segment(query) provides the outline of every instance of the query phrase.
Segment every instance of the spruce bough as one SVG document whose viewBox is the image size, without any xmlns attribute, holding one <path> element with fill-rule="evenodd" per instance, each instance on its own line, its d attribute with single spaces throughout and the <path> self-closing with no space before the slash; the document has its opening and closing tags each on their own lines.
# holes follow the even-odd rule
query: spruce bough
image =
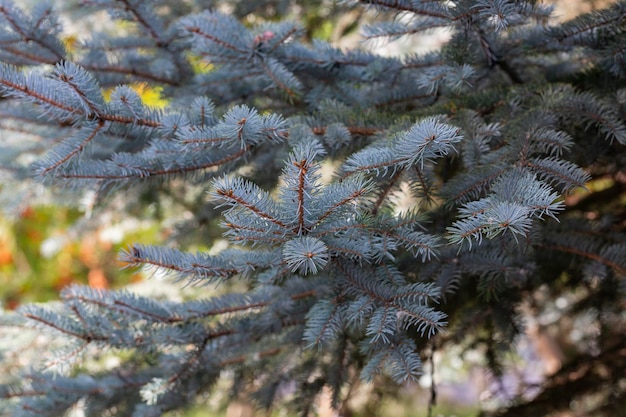
<svg viewBox="0 0 626 417">
<path fill-rule="evenodd" d="M 157 201 L 185 199 L 195 216 L 185 227 L 204 227 L 207 232 L 200 244 L 210 248 L 218 226 L 230 245 L 214 253 L 185 251 L 183 245 L 152 246 L 137 242 L 120 255 L 125 264 L 166 272 L 175 282 L 205 286 L 202 298 L 182 302 L 141 296 L 126 290 L 106 291 L 73 285 L 62 290 L 60 305 L 27 305 L 0 317 L 2 327 L 34 326 L 55 339 L 54 370 L 35 360 L 0 387 L 0 412 L 13 416 L 58 416 L 77 408 L 87 415 L 156 416 L 189 406 L 226 374 L 235 392 L 248 392 L 260 407 L 286 405 L 311 416 L 317 394 L 330 387 L 333 407 L 346 409 L 350 391 L 341 390 L 362 380 L 376 384 L 416 382 L 423 373 L 423 358 L 454 344 L 481 351 L 496 377 L 505 371 L 507 350 L 524 330 L 522 311 L 538 314 L 559 297 L 573 301 L 562 315 L 582 316 L 593 313 L 596 333 L 586 336 L 588 345 L 574 346 L 558 372 L 544 381 L 538 394 L 498 408 L 497 415 L 543 415 L 568 409 L 571 398 L 594 398 L 589 412 L 606 416 L 626 407 L 623 306 L 626 291 L 625 128 L 626 91 L 623 54 L 626 1 L 558 25 L 550 20 L 550 7 L 529 0 L 357 1 L 346 5 L 376 11 L 374 22 L 361 28 L 365 40 L 410 36 L 445 27 L 452 35 L 437 53 L 386 58 L 362 48 L 343 50 L 319 40 L 307 41 L 307 28 L 263 15 L 263 7 L 240 2 L 206 11 L 192 0 L 178 5 L 126 0 L 98 0 L 56 10 L 45 3 L 25 10 L 9 1 L 0 1 L 0 127 L 5 131 L 0 162 L 10 169 L 5 181 L 37 181 L 78 194 L 95 189 L 100 213 L 114 209 L 108 202 L 124 193 Z M 59 17 L 109 12 L 108 24 L 73 45 L 66 41 Z M 160 88 L 168 103 L 162 110 L 145 106 L 133 87 L 139 82 Z M 119 365 L 91 368 L 85 364 L 102 353 L 119 356 Z M 609 184 L 610 193 L 596 192 L 591 185 L 598 177 Z M 285 404 L 285 386 L 295 386 L 292 403 Z M 570 376 L 583 372 L 583 384 Z"/>
</svg>

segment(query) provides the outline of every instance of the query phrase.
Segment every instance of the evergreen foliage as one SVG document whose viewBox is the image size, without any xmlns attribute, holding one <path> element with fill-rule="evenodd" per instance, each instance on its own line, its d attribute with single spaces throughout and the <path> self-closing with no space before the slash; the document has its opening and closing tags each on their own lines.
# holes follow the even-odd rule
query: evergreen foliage
<svg viewBox="0 0 626 417">
<path fill-rule="evenodd" d="M 35 327 L 55 339 L 51 361 L 23 367 L 0 387 L 0 414 L 18 417 L 60 415 L 79 408 L 87 415 L 155 416 L 186 407 L 228 374 L 235 394 L 246 390 L 262 408 L 285 402 L 285 387 L 294 384 L 292 407 L 309 416 L 318 393 L 329 386 L 335 408 L 345 407 L 346 391 L 358 379 L 375 383 L 389 378 L 398 384 L 419 380 L 427 353 L 455 344 L 482 349 L 495 374 L 503 368 L 505 350 L 525 328 L 520 319 L 522 309 L 543 310 L 537 296 L 545 292 L 548 300 L 576 295 L 566 315 L 593 313 L 598 330 L 588 341 L 593 350 L 579 346 L 533 398 L 524 397 L 496 411 L 503 416 L 546 415 L 568 408 L 571 399 L 594 395 L 594 415 L 615 415 L 626 408 L 624 299 L 626 294 L 626 154 L 625 1 L 558 25 L 549 20 L 551 8 L 535 1 L 492 0 L 410 1 L 367 0 L 342 5 L 377 12 L 362 36 L 375 41 L 448 28 L 451 38 L 439 52 L 385 58 L 365 48 L 343 50 L 321 40 L 307 41 L 306 27 L 259 14 L 252 25 L 253 1 L 205 8 L 205 3 L 126 0 L 93 0 L 58 10 L 43 1 L 30 10 L 6 0 L 0 2 L 0 114 L 3 199 L 19 206 L 22 197 L 10 187 L 20 181 L 42 182 L 60 193 L 95 191 L 101 212 L 114 197 L 158 201 L 168 196 L 187 201 L 196 216 L 180 227 L 180 245 L 154 246 L 137 243 L 120 255 L 128 267 L 145 266 L 184 284 L 202 285 L 205 298 L 182 301 L 154 299 L 123 290 L 107 291 L 78 286 L 64 288 L 59 304 L 25 306 L 0 316 L 0 327 Z M 97 28 L 72 46 L 64 36 L 61 16 L 106 14 L 112 27 Z M 231 244 L 219 253 L 186 252 L 184 234 L 195 227 L 204 232 L 204 246 L 211 247 L 218 226 Z M 168 105 L 161 109 L 146 106 L 132 86 L 142 82 L 161 88 Z M 81 368 L 89 359 L 110 351 L 120 355 L 120 363 L 93 371 Z M 598 178 L 610 182 L 607 193 L 593 191 Z M 584 375 L 583 384 L 570 375 Z"/>
</svg>

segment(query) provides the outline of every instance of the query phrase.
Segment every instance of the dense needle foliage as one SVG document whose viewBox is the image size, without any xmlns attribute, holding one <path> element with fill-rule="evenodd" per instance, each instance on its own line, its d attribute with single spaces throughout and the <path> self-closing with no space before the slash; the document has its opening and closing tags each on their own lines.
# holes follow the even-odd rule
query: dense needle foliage
<svg viewBox="0 0 626 417">
<path fill-rule="evenodd" d="M 362 37 L 376 43 L 446 27 L 451 37 L 437 52 L 386 58 L 366 48 L 340 49 L 316 38 L 296 21 L 278 18 L 290 8 L 283 2 L 179 2 L 128 0 L 92 0 L 56 8 L 44 1 L 29 9 L 4 0 L 0 2 L 0 118 L 3 205 L 15 207 L 24 201 L 17 184 L 43 183 L 58 195 L 91 195 L 94 217 L 109 210 L 131 210 L 139 204 L 179 204 L 188 215 L 169 219 L 184 222 L 168 246 L 135 243 L 119 256 L 130 267 L 146 267 L 181 284 L 202 286 L 201 298 L 190 300 L 158 299 L 132 293 L 70 285 L 61 292 L 61 303 L 23 306 L 0 317 L 2 329 L 36 327 L 50 339 L 44 361 L 20 345 L 22 360 L 0 386 L 0 414 L 14 416 L 59 416 L 73 409 L 89 415 L 156 416 L 188 406 L 223 378 L 231 382 L 233 395 L 246 391 L 260 407 L 290 406 L 302 415 L 312 415 L 317 395 L 328 387 L 333 406 L 346 412 L 350 389 L 358 381 L 397 386 L 419 380 L 425 359 L 454 345 L 481 352 L 495 379 L 506 371 L 506 353 L 535 318 L 559 301 L 559 317 L 587 317 L 583 336 L 563 350 L 562 364 L 539 385 L 492 412 L 503 416 L 548 415 L 568 409 L 575 398 L 596 415 L 614 416 L 626 407 L 626 352 L 624 305 L 626 290 L 626 83 L 626 1 L 558 25 L 550 20 L 551 8 L 533 0 L 376 0 L 341 3 L 327 16 L 363 9 Z M 140 82 L 159 89 L 167 104 L 162 109 L 146 106 L 136 91 Z M 210 248 L 221 232 L 230 244 L 222 250 L 187 252 L 191 240 Z M 67 37 L 64 27 L 69 19 L 91 21 L 88 32 Z M 102 354 L 116 356 L 116 362 L 97 363 Z M 3 347 L 4 358 L 15 358 L 11 347 Z"/>
</svg>

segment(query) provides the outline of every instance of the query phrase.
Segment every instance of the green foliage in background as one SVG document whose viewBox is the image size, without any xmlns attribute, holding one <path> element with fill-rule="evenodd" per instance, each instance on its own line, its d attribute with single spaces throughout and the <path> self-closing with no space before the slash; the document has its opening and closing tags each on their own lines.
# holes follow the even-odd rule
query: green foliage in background
<svg viewBox="0 0 626 417">
<path fill-rule="evenodd" d="M 5 308 L 13 309 L 26 302 L 41 302 L 57 299 L 59 291 L 67 285 L 80 283 L 99 288 L 119 287 L 142 278 L 135 270 L 122 270 L 123 264 L 118 261 L 118 252 L 134 241 L 158 241 L 159 227 L 154 221 L 144 221 L 144 225 L 137 220 L 131 225 L 112 224 L 104 227 L 78 230 L 72 227 L 84 219 L 84 212 L 78 209 L 51 205 L 28 207 L 16 216 L 8 217 L 0 222 L 0 299 Z"/>
</svg>

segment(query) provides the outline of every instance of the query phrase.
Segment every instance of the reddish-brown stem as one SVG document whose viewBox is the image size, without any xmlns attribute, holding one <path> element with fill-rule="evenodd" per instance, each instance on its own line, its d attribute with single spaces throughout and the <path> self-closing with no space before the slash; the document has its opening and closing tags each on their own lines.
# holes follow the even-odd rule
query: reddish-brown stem
<svg viewBox="0 0 626 417">
<path fill-rule="evenodd" d="M 554 250 L 562 252 L 570 253 L 576 255 L 599 262 L 613 269 L 617 272 L 622 275 L 626 275 L 626 269 L 620 265 L 598 254 L 589 252 L 576 248 L 559 245 L 543 244 L 538 244 L 539 247 L 549 250 Z"/>
<path fill-rule="evenodd" d="M 220 189 L 216 190 L 217 194 L 243 207 L 244 207 L 258 215 L 258 216 L 267 220 L 281 227 L 286 228 L 287 224 L 267 213 L 266 213 L 254 205 L 251 204 L 242 198 L 236 195 L 232 189 L 226 190 Z"/>
<path fill-rule="evenodd" d="M 247 152 L 249 147 L 239 151 L 220 160 L 211 162 L 204 164 L 195 166 L 156 170 L 153 171 L 147 170 L 142 171 L 146 174 L 138 175 L 144 177 L 162 176 L 178 174 L 182 174 L 193 171 L 197 171 L 222 165 L 237 159 Z M 70 179 L 84 179 L 107 180 L 122 180 L 137 177 L 137 174 L 113 175 L 98 175 L 62 173 L 57 174 L 57 178 Z"/>
<path fill-rule="evenodd" d="M 265 63 L 266 62 L 262 62 L 261 64 L 265 72 L 265 76 L 266 74 L 274 83 L 276 85 L 282 90 L 291 98 L 295 98 L 296 96 L 296 92 L 290 88 L 276 77 L 273 73 Z"/>
<path fill-rule="evenodd" d="M 376 214 L 391 190 L 392 188 L 400 178 L 403 171 L 398 169 L 392 176 L 389 182 L 383 189 L 376 201 L 371 211 L 373 215 L 377 215 Z"/>
<path fill-rule="evenodd" d="M 41 317 L 28 313 L 25 316 L 25 317 L 43 324 L 60 332 L 73 337 L 84 340 L 87 342 L 97 341 L 101 341 L 108 340 L 104 337 L 95 337 L 88 335 L 86 335 L 71 331 L 60 326 L 56 323 L 48 321 Z"/>
<path fill-rule="evenodd" d="M 167 43 L 163 41 L 160 35 L 155 28 L 148 24 L 148 23 L 135 7 L 134 7 L 126 0 L 120 0 L 125 6 L 125 10 L 130 12 L 133 16 L 136 21 L 147 30 L 148 34 L 153 38 L 157 46 L 160 47 L 167 46 Z"/>
<path fill-rule="evenodd" d="M 304 220 L 305 210 L 305 204 L 304 200 L 305 192 L 305 181 L 307 172 L 309 166 L 307 160 L 303 160 L 299 162 L 294 162 L 294 164 L 299 170 L 298 183 L 297 196 L 298 202 L 297 207 L 298 229 L 297 233 L 302 233 L 306 231 L 305 218 Z"/>
<path fill-rule="evenodd" d="M 74 149 L 58 161 L 55 163 L 43 169 L 40 173 L 44 175 L 54 170 L 65 163 L 78 154 L 83 150 L 85 146 L 95 138 L 98 133 L 104 126 L 104 123 L 101 119 L 98 124 L 87 138 L 86 138 Z"/>
<path fill-rule="evenodd" d="M 103 72 L 114 73 L 138 77 L 144 79 L 155 82 L 163 84 L 174 85 L 178 85 L 178 82 L 173 80 L 155 75 L 151 73 L 134 68 L 127 68 L 111 65 L 97 65 L 86 63 L 79 63 L 84 68 L 96 72 Z"/>
<path fill-rule="evenodd" d="M 210 34 L 201 31 L 201 29 L 197 27 L 192 27 L 188 26 L 184 28 L 184 29 L 199 36 L 209 40 L 218 44 L 226 48 L 243 54 L 250 51 L 242 50 L 231 44 L 226 42 L 225 41 Z"/>
<path fill-rule="evenodd" d="M 15 31 L 17 33 L 21 36 L 23 41 L 26 42 L 32 41 L 49 51 L 60 61 L 64 57 L 48 45 L 44 43 L 39 39 L 29 36 L 29 34 L 25 33 L 19 25 L 11 18 L 10 14 L 6 12 L 4 6 L 0 6 L 0 12 Z M 37 62 L 43 62 L 40 57 Z"/>
<path fill-rule="evenodd" d="M 351 195 L 336 203 L 328 209 L 317 219 L 318 223 L 322 222 L 325 218 L 329 216 L 336 210 L 340 207 L 351 202 L 360 197 L 364 195 L 367 189 L 362 188 L 355 191 Z"/>
</svg>

